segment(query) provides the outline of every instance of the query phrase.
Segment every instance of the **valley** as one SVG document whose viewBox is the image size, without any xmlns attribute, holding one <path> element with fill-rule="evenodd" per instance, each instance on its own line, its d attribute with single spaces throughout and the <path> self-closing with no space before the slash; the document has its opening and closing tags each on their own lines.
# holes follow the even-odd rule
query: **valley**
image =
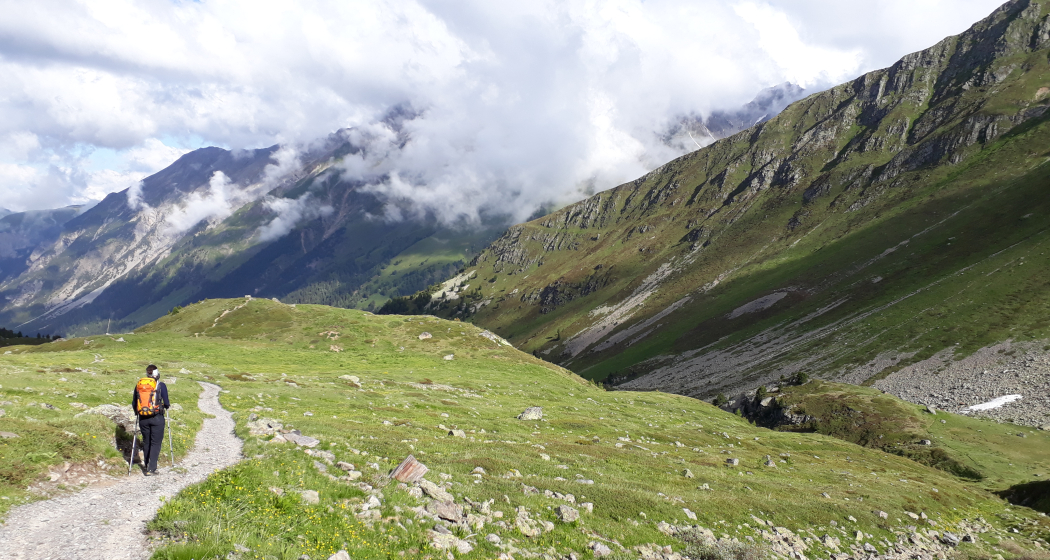
<svg viewBox="0 0 1050 560">
<path fill-rule="evenodd" d="M 952 547 L 942 535 L 969 536 L 959 550 L 1038 550 L 1050 533 L 1050 522 L 1028 508 L 1013 508 L 991 492 L 1010 488 L 1050 472 L 1050 435 L 1028 429 L 1023 449 L 1013 445 L 1018 427 L 951 415 L 912 427 L 902 442 L 925 436 L 952 454 L 981 437 L 986 454 L 958 455 L 984 477 L 975 483 L 889 453 L 818 434 L 769 431 L 701 401 L 663 393 L 607 392 L 565 370 L 522 353 L 473 325 L 425 316 L 376 316 L 365 312 L 251 299 L 204 301 L 119 338 L 95 337 L 15 349 L 3 356 L 0 391 L 9 402 L 0 430 L 18 432 L 35 425 L 65 425 L 72 398 L 47 390 L 57 372 L 89 403 L 108 400 L 105 387 L 129 386 L 146 357 L 159 365 L 186 410 L 196 392 L 194 380 L 221 384 L 220 404 L 232 413 L 244 445 L 244 460 L 167 500 L 149 526 L 159 558 L 222 556 L 290 558 L 306 554 L 325 558 L 341 549 L 360 559 L 407 555 L 476 557 L 553 555 L 677 558 L 713 547 L 754 547 L 760 555 L 868 557 L 870 548 L 882 555 L 946 554 Z M 424 482 L 401 484 L 388 473 L 410 454 L 429 468 Z M 4 506 L 36 495 L 6 485 Z M 18 439 L 4 439 L 2 458 L 9 468 L 23 459 L 5 449 Z M 517 419 L 527 407 L 543 407 L 539 420 Z M 106 476 L 124 478 L 115 457 Z M 54 410 L 44 411 L 29 400 L 53 402 Z M 914 406 L 893 399 L 903 411 Z"/>
</svg>

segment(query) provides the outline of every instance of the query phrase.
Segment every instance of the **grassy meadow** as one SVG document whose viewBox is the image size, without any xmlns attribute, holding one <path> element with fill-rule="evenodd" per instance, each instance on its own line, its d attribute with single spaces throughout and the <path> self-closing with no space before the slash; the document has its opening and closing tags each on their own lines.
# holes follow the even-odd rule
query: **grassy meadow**
<svg viewBox="0 0 1050 560">
<path fill-rule="evenodd" d="M 1018 529 L 1018 541 L 1048 537 L 1050 523 L 1031 510 L 1011 506 L 984 486 L 897 456 L 818 434 L 768 431 L 698 400 L 661 393 L 608 392 L 567 371 L 485 337 L 471 324 L 420 316 L 377 316 L 354 310 L 239 299 L 196 303 L 123 337 L 126 343 L 102 336 L 16 349 L 0 361 L 4 399 L 17 395 L 21 403 L 0 420 L 0 431 L 30 424 L 64 426 L 63 410 L 52 417 L 27 406 L 44 392 L 59 402 L 55 384 L 78 382 L 78 399 L 88 404 L 123 400 L 138 370 L 150 361 L 178 379 L 171 396 L 190 410 L 197 394 L 194 379 L 220 384 L 222 405 L 234 413 L 247 459 L 178 494 L 164 505 L 149 527 L 161 544 L 154 557 L 168 559 L 210 558 L 231 553 L 243 558 L 323 558 L 343 548 L 354 558 L 447 557 L 447 551 L 433 548 L 432 520 L 417 513 L 427 503 L 385 476 L 410 453 L 431 469 L 426 479 L 443 485 L 475 517 L 471 532 L 452 529 L 474 549 L 463 558 L 495 558 L 501 553 L 590 555 L 589 543 L 601 541 L 623 557 L 637 557 L 636 546 L 659 545 L 682 551 L 685 543 L 658 530 L 659 523 L 704 526 L 716 535 L 767 546 L 760 534 L 774 526 L 789 529 L 805 542 L 807 557 L 828 557 L 825 535 L 840 539 L 842 546 L 867 543 L 881 551 L 918 523 L 906 514 L 926 514 L 940 530 L 952 530 L 965 520 L 984 519 L 999 531 Z M 273 419 L 321 442 L 309 455 L 291 443 L 268 443 L 269 436 L 249 436 L 247 424 L 252 415 Z M 93 420 L 98 437 L 75 436 L 85 455 L 105 455 L 105 422 Z M 522 507 L 545 530 L 528 538 L 514 525 Z M 999 539 L 991 532 L 963 549 L 984 555 Z M 1048 445 L 1044 436 L 1024 440 L 1040 449 L 1024 472 L 1041 465 Z M 561 522 L 554 508 L 568 504 L 581 512 L 578 522 Z M 543 406 L 543 420 L 526 422 L 515 417 L 529 406 Z M 954 442 L 959 425 L 953 421 L 929 429 Z M 362 474 L 356 482 L 340 481 L 339 460 Z M 73 370 L 62 383 L 49 374 L 63 368 Z M 300 498 L 300 491 L 317 491 L 316 505 Z M 366 506 L 373 496 L 361 482 L 377 490 L 379 505 Z M 12 496 L 29 497 L 12 483 L 5 483 Z"/>
</svg>

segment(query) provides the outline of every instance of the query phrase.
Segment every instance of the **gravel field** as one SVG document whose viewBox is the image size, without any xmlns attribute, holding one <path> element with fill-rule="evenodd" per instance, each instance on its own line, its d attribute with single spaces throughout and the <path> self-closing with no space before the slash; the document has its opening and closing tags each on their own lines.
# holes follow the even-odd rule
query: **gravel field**
<svg viewBox="0 0 1050 560">
<path fill-rule="evenodd" d="M 164 497 L 171 497 L 186 486 L 202 481 L 213 472 L 238 462 L 241 458 L 242 442 L 233 434 L 234 424 L 231 414 L 218 403 L 219 386 L 201 382 L 204 390 L 197 404 L 203 412 L 216 416 L 205 420 L 201 431 L 197 434 L 194 447 L 174 471 L 169 467 L 161 467 L 159 477 L 144 477 L 137 468 L 131 477 L 108 477 L 105 481 L 68 496 L 28 504 L 9 511 L 7 523 L 0 527 L 0 557 L 13 560 L 143 560 L 151 556 L 145 533 L 145 524 L 154 517 Z"/>
<path fill-rule="evenodd" d="M 923 361 L 904 368 L 874 383 L 874 387 L 914 403 L 925 404 L 951 412 L 958 413 L 971 406 L 1009 395 L 1022 395 L 1021 399 L 990 410 L 975 412 L 969 414 L 1030 426 L 1050 428 L 1050 350 L 1050 341 L 1011 343 L 1010 341 L 982 349 L 967 358 L 955 361 L 950 352 L 943 352 Z"/>
</svg>

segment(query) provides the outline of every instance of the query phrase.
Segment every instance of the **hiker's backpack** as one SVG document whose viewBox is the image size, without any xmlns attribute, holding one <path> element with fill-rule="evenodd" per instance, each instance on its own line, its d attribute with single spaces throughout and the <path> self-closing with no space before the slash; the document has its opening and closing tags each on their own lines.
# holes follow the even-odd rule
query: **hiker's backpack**
<svg viewBox="0 0 1050 560">
<path fill-rule="evenodd" d="M 144 377 L 139 380 L 135 389 L 137 396 L 135 413 L 141 417 L 151 417 L 162 411 L 162 404 L 157 402 L 157 381 L 148 377 Z"/>
</svg>

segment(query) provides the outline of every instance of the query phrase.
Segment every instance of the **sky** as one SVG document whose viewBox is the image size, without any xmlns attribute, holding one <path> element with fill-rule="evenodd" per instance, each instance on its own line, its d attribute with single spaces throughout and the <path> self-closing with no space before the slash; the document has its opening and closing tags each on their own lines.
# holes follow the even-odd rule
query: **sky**
<svg viewBox="0 0 1050 560">
<path fill-rule="evenodd" d="M 371 190 L 402 204 L 389 206 L 388 219 L 403 218 L 405 212 L 433 211 L 450 222 L 497 210 L 522 220 L 540 204 L 565 203 L 632 179 L 681 154 L 659 139 L 682 116 L 740 107 L 763 88 L 790 81 L 815 92 L 881 67 L 969 27 L 1001 4 L 996 0 L 743 0 L 638 0 L 497 2 L 474 0 L 391 1 L 323 0 L 146 0 L 0 0 L 0 207 L 18 211 L 89 203 L 131 187 L 192 149 L 211 145 L 237 149 L 284 145 L 287 154 L 340 128 L 350 128 L 372 148 L 367 158 L 346 162 L 345 171 L 369 181 Z M 410 115 L 399 132 L 382 119 L 396 109 Z"/>
</svg>

